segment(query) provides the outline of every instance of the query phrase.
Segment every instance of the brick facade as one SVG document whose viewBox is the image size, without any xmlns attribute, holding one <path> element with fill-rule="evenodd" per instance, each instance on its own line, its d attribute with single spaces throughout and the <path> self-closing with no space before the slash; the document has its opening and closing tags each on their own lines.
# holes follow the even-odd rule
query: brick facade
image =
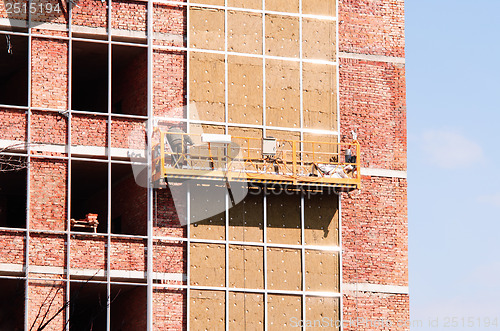
<svg viewBox="0 0 500 331">
<path fill-rule="evenodd" d="M 406 158 L 407 144 L 406 140 L 405 71 L 404 65 L 341 58 L 340 81 L 341 130 L 343 134 L 349 134 L 352 129 L 358 133 L 360 143 L 362 147 L 361 153 L 361 163 L 363 167 L 399 170 L 406 170 Z"/>
<path fill-rule="evenodd" d="M 343 274 L 345 282 L 352 282 L 408 286 L 408 247 L 407 238 L 408 234 L 407 223 L 407 204 L 406 197 L 407 179 L 374 177 L 363 176 L 362 189 L 349 197 L 345 196 L 342 203 L 343 246 L 344 250 L 343 261 Z"/>
<path fill-rule="evenodd" d="M 31 101 L 33 107 L 60 109 L 65 110 L 68 106 L 68 48 L 67 41 L 54 39 L 33 38 L 32 43 L 32 61 L 31 65 L 32 87 Z"/>
<path fill-rule="evenodd" d="M 339 0 L 339 48 L 341 52 L 349 52 L 361 54 L 381 55 L 397 57 L 405 57 L 404 12 L 404 0 Z"/>
<path fill-rule="evenodd" d="M 390 62 L 395 58 L 404 58 L 404 0 L 355 0 L 339 0 L 339 51 L 356 55 L 357 59 L 340 57 L 340 120 L 341 134 L 348 135 L 352 129 L 357 132 L 361 146 L 361 166 L 369 168 L 406 171 L 407 164 L 406 157 L 407 151 L 405 65 L 400 62 Z M 362 176 L 361 189 L 350 196 L 344 195 L 342 203 L 343 284 L 370 284 L 408 287 L 408 234 L 407 211 L 407 179 L 397 178 Z M 409 330 L 409 294 L 384 293 L 344 290 L 343 313 L 345 330 Z M 385 56 L 390 58 L 371 59 L 367 56 Z"/>
<path fill-rule="evenodd" d="M 373 293 L 367 292 L 357 292 L 353 293 L 344 294 L 343 316 L 344 320 L 344 330 L 399 330 L 409 330 L 409 296 L 400 294 Z"/>
<path fill-rule="evenodd" d="M 65 230 L 66 210 L 67 170 L 67 163 L 64 161 L 49 159 L 34 159 L 31 164 L 30 171 L 30 207 L 31 211 L 30 220 L 30 228 L 42 230 L 43 229 L 57 230 L 61 231 Z"/>
<path fill-rule="evenodd" d="M 28 281 L 26 319 L 29 327 L 43 324 L 40 315 L 56 316 L 48 325 L 48 330 L 60 330 L 65 326 L 66 311 L 59 311 L 71 296 L 65 284 L 66 270 L 70 270 L 70 278 L 79 281 L 86 279 L 105 282 L 108 266 L 114 281 L 142 282 L 142 285 L 111 285 L 111 293 L 117 295 L 111 306 L 112 329 L 146 330 L 147 289 L 144 285 L 148 254 L 152 254 L 155 277 L 152 294 L 153 330 L 178 330 L 187 328 L 187 291 L 162 288 L 158 284 L 186 285 L 187 268 L 187 244 L 176 238 L 186 238 L 187 230 L 180 223 L 170 190 L 154 191 L 152 235 L 171 239 L 154 238 L 152 250 L 147 247 L 147 190 L 136 183 L 131 170 L 126 173 L 117 166 L 125 157 L 112 155 L 111 178 L 111 215 L 107 215 L 107 186 L 86 201 L 100 212 L 98 233 L 67 234 L 68 202 L 70 161 L 66 160 L 69 140 L 72 147 L 101 151 L 99 156 L 91 155 L 96 163 L 108 160 L 104 150 L 145 150 L 145 119 L 121 117 L 118 114 L 147 116 L 147 53 L 144 47 L 130 60 L 129 69 L 112 78 L 111 114 L 64 114 L 70 103 L 69 43 L 66 31 L 59 31 L 66 22 L 65 17 L 43 17 L 57 26 L 54 30 L 38 28 L 32 30 L 36 35 L 31 40 L 31 109 L 0 108 L 0 139 L 38 143 L 29 167 L 28 224 L 30 231 L 28 248 L 26 230 L 0 228 L 0 265 L 12 268 L 2 274 L 15 273 L 37 279 Z M 405 171 L 407 166 L 405 65 L 385 58 L 404 58 L 404 0 L 339 0 L 340 130 L 343 136 L 356 129 L 362 149 L 361 162 L 363 168 L 369 168 Z M 342 196 L 342 267 L 344 284 L 369 284 L 408 287 L 407 179 L 363 175 L 361 190 Z M 407 330 L 403 324 L 409 319 L 409 298 L 407 294 L 351 291 L 345 290 L 342 311 L 345 330 Z M 156 49 L 152 53 L 152 112 L 154 116 L 185 118 L 187 57 L 183 51 Z M 143 43 L 147 29 L 147 1 L 111 1 L 112 30 L 121 36 L 114 39 Z M 153 4 L 154 45 L 186 46 L 187 16 L 185 7 L 162 4 Z M 72 20 L 77 35 L 100 39 L 107 38 L 108 16 L 106 2 L 81 0 L 73 11 Z M 92 183 L 95 173 L 81 173 L 85 181 Z M 7 18 L 4 5 L 0 3 L 0 18 Z M 30 269 L 23 274 L 27 250 Z M 342 53 L 356 54 L 362 58 L 348 58 Z M 296 276 L 296 286 L 290 289 L 300 289 L 300 277 Z M 105 285 L 99 284 L 97 292 L 106 292 Z M 362 57 L 367 55 L 382 57 L 378 60 Z M 364 319 L 373 323 L 353 324 Z M 116 108 L 115 100 L 121 100 L 120 109 Z M 94 286 L 85 287 L 94 294 Z M 287 243 L 300 244 L 300 239 Z M 379 320 L 386 325 L 373 325 Z M 223 277 L 215 277 L 219 283 Z"/>
<path fill-rule="evenodd" d="M 50 330 L 59 330 L 65 325 L 66 311 L 61 309 L 64 305 L 66 301 L 65 297 L 66 293 L 65 283 L 61 281 L 61 277 L 48 274 L 38 274 L 31 276 L 36 279 L 29 281 L 27 297 L 28 297 L 28 325 L 34 329 L 38 329 L 41 325 L 46 325 L 45 329 Z M 39 280 L 35 278 L 44 278 Z"/>
</svg>

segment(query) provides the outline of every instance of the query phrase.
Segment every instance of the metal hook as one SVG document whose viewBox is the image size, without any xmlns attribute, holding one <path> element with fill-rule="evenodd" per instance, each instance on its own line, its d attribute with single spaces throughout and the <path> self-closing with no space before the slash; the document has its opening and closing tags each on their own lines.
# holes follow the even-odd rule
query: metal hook
<svg viewBox="0 0 500 331">
<path fill-rule="evenodd" d="M 7 51 L 8 54 L 12 54 L 12 45 L 10 37 L 10 35 L 6 35 Z"/>
</svg>

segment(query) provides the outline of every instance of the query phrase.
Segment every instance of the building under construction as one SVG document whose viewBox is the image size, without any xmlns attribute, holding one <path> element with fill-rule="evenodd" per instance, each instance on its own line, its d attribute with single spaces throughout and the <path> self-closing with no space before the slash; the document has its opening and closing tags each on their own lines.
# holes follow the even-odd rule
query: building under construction
<svg viewBox="0 0 500 331">
<path fill-rule="evenodd" d="M 158 0 L 4 0 L 0 2 L 0 120 L 0 330 L 252 330 L 315 329 L 352 330 L 409 330 L 407 215 L 404 0 L 216 0 L 182 1 Z"/>
</svg>

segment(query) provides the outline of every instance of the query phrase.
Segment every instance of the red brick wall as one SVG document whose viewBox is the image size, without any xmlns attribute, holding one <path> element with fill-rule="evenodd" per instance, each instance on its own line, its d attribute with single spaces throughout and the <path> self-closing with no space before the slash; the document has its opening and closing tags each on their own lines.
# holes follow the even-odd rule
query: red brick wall
<svg viewBox="0 0 500 331">
<path fill-rule="evenodd" d="M 57 113 L 42 111 L 33 111 L 31 117 L 31 142 L 41 144 L 52 144 L 65 145 L 67 140 L 67 133 L 68 127 L 67 122 L 67 118 L 63 115 Z"/>
<path fill-rule="evenodd" d="M 185 291 L 179 290 L 173 290 L 165 288 L 153 288 L 153 325 L 155 330 L 185 330 L 187 320 Z M 186 226 L 182 227 L 179 222 L 173 199 L 169 188 L 155 191 L 154 214 L 154 236 L 186 237 Z M 153 272 L 166 273 L 186 274 L 187 270 L 187 259 L 186 244 L 181 242 L 175 242 L 164 240 L 154 240 L 153 262 Z M 186 283 L 178 281 L 167 281 L 166 284 L 175 284 L 180 285 Z"/>
<path fill-rule="evenodd" d="M 394 294 L 388 294 L 364 292 L 358 292 L 354 294 L 344 294 L 344 300 L 343 323 L 345 331 L 370 330 L 378 331 L 381 330 L 396 330 L 401 331 L 411 329 L 408 327 L 409 319 L 409 299 L 408 295 Z"/>
<path fill-rule="evenodd" d="M 343 200 L 344 283 L 361 282 L 396 285 L 408 285 L 407 251 L 406 180 L 363 176 L 362 190 Z M 357 129 L 362 147 L 362 164 L 366 167 L 406 170 L 406 123 L 404 65 L 345 59 L 341 59 L 340 80 L 341 133 Z M 339 0 L 340 34 L 340 51 L 354 53 L 393 56 L 404 56 L 404 2 L 400 0 Z M 33 37 L 32 64 L 32 103 L 34 107 L 66 109 L 68 96 L 67 41 Z M 30 227 L 37 229 L 65 230 L 66 189 L 67 167 L 64 161 L 34 159 L 31 170 Z M 155 51 L 153 55 L 153 111 L 156 116 L 184 117 L 186 58 L 181 52 Z M 356 293 L 355 297 L 345 293 L 344 314 L 346 320 L 352 316 L 369 318 L 406 319 L 408 312 L 408 296 L 371 293 Z M 135 184 L 131 177 L 113 186 L 113 216 L 122 215 L 122 226 L 125 233 L 146 234 L 146 191 Z M 154 326 L 159 329 L 179 329 L 186 326 L 186 304 L 184 291 L 154 289 Z M 155 39 L 155 43 L 182 46 L 186 32 L 185 8 L 155 4 L 155 32 L 181 37 L 168 40 Z M 40 143 L 65 144 L 67 135 L 67 120 L 63 115 L 35 110 L 32 117 L 32 140 Z M 143 240 L 113 239 L 111 268 L 119 270 L 144 270 L 146 255 Z M 30 261 L 35 265 L 64 266 L 64 237 L 56 235 L 34 235 L 30 244 L 31 254 Z M 83 268 L 105 268 L 105 240 L 92 237 L 73 238 L 71 265 Z M 160 190 L 157 195 L 154 229 L 156 235 L 185 237 L 185 227 L 180 226 L 169 190 Z M 138 1 L 114 1 L 112 6 L 113 28 L 145 32 L 147 3 Z M 76 115 L 72 119 L 73 144 L 106 146 L 106 118 Z M 185 273 L 185 244 L 155 241 L 155 272 Z M 92 27 L 107 27 L 106 5 L 98 1 L 80 1 L 73 14 L 74 24 Z M 112 125 L 112 147 L 128 147 L 128 133 L 143 127 L 139 121 L 114 119 Z M 30 301 L 29 317 L 31 321 L 52 287 L 42 282 L 33 282 L 28 293 Z M 2 251 L 12 256 L 4 260 L 8 263 L 24 259 L 22 235 L 4 235 Z M 23 139 L 26 131 L 22 113 L 11 112 L 4 121 L 10 128 L 0 132 L 15 139 Z M 117 301 L 118 310 L 127 315 L 127 329 L 144 329 L 143 310 L 132 311 Z M 135 99 L 133 113 L 142 113 L 145 94 L 139 89 L 129 97 Z M 146 308 L 144 294 L 131 295 L 125 302 L 135 301 L 134 307 Z M 135 76 L 145 73 L 143 58 L 133 67 Z M 52 329 L 62 329 L 64 314 L 54 321 Z M 56 305 L 60 307 L 64 299 L 63 291 L 57 294 Z M 64 35 L 64 32 L 38 31 L 53 35 Z M 133 145 L 142 146 L 144 140 L 140 137 Z M 113 326 L 121 323 L 113 317 Z"/>
<path fill-rule="evenodd" d="M 180 47 L 185 46 L 186 27 L 186 7 L 182 6 L 176 6 L 154 3 L 153 26 L 154 31 L 163 34 L 162 37 L 154 40 L 155 44 L 176 46 Z M 168 17 L 168 20 L 163 18 Z"/>
<path fill-rule="evenodd" d="M 153 245 L 154 245 L 153 257 L 154 259 L 153 264 L 154 262 L 153 268 L 154 272 L 167 273 L 175 273 L 186 274 L 187 259 L 186 250 L 186 244 L 182 243 L 177 243 L 171 242 L 164 240 L 155 240 Z"/>
<path fill-rule="evenodd" d="M 108 146 L 107 141 L 107 119 L 105 116 L 93 115 L 73 115 L 71 123 L 72 131 L 72 135 L 71 139 L 73 145 L 86 146 L 98 146 L 103 147 Z M 146 121 L 142 120 L 116 117 L 113 117 L 111 124 L 111 147 L 118 148 L 128 148 L 144 150 L 146 147 Z"/>
<path fill-rule="evenodd" d="M 187 70 L 186 65 L 186 57 L 184 52 L 178 52 L 162 50 L 155 50 L 153 53 L 153 112 L 154 116 L 158 116 L 178 118 L 184 118 L 186 115 L 183 108 L 186 106 L 186 83 L 185 79 Z M 174 6 L 162 4 L 155 4 L 153 13 L 154 27 L 154 31 L 158 33 L 153 42 L 160 45 L 186 46 L 185 39 L 187 32 L 187 25 L 186 10 L 184 6 Z M 169 17 L 168 21 L 163 18 Z"/>
<path fill-rule="evenodd" d="M 6 230 L 4 231 L 0 231 L 0 263 L 24 264 L 25 260 L 25 235 L 23 232 L 11 231 Z"/>
<path fill-rule="evenodd" d="M 343 196 L 342 205 L 343 282 L 408 286 L 407 179 L 363 176 L 360 190 Z M 361 167 L 378 168 L 405 171 L 407 166 L 406 155 L 407 151 L 405 65 L 396 63 L 342 58 L 341 54 L 340 63 L 340 122 L 341 134 L 346 135 L 352 130 L 356 130 L 361 146 Z M 404 18 L 404 0 L 339 0 L 339 47 L 341 52 L 356 53 L 361 57 L 365 55 L 379 55 L 393 57 L 405 57 Z M 370 292 L 344 292 L 343 310 L 344 326 L 346 330 L 408 330 L 405 324 L 409 319 L 409 297 L 405 294 L 393 294 Z"/>
<path fill-rule="evenodd" d="M 181 226 L 174 203 L 173 197 L 169 189 L 155 190 L 155 200 L 153 208 L 154 221 L 153 228 L 155 236 L 161 236 L 182 237 L 186 237 L 186 227 Z"/>
<path fill-rule="evenodd" d="M 348 134 L 353 129 L 358 133 L 361 146 L 361 162 L 363 167 L 381 168 L 397 170 L 405 170 L 407 145 L 406 139 L 405 70 L 404 65 L 348 59 L 340 59 L 340 95 L 341 121 L 340 125 L 342 134 Z"/>
<path fill-rule="evenodd" d="M 185 85 L 186 61 L 184 54 L 180 53 L 163 51 L 155 51 L 153 57 L 153 79 L 154 89 L 153 110 L 154 116 L 165 116 L 177 118 L 185 118 L 184 110 L 186 89 Z M 154 290 L 153 297 L 154 319 L 154 328 L 161 330 L 180 330 L 186 328 L 186 308 L 184 292 L 158 288 Z M 154 216 L 154 235 L 161 236 L 184 237 L 186 233 L 186 228 L 180 226 L 172 195 L 168 189 L 155 191 Z M 163 41 L 155 40 L 155 43 L 168 45 L 183 46 L 186 29 L 185 22 L 185 8 L 155 5 L 155 22 L 163 22 L 155 25 L 155 31 L 174 35 L 173 39 L 169 41 Z M 161 272 L 186 274 L 186 248 L 184 244 L 157 240 L 154 245 L 154 272 Z M 172 19 L 162 20 L 163 15 L 172 15 Z"/>
<path fill-rule="evenodd" d="M 66 23 L 66 20 L 63 14 L 63 12 L 67 10 L 65 2 L 62 7 L 58 7 L 61 9 L 59 12 L 55 10 L 57 3 L 58 5 L 58 0 L 45 0 L 43 1 L 33 1 L 37 5 L 50 3 L 54 9 L 54 10 L 50 11 L 48 7 L 44 7 L 43 10 L 37 10 L 33 13 L 32 18 L 33 22 L 41 22 L 39 23 L 47 22 Z M 26 11 L 22 8 L 23 2 L 20 2 L 21 6 L 20 12 L 16 14 L 14 7 L 6 7 L 6 3 L 10 1 L 2 1 L 0 4 L 0 18 L 6 18 L 20 20 L 27 20 L 27 13 L 29 10 L 29 6 L 27 12 Z M 11 10 L 7 13 L 7 9 Z"/>
<path fill-rule="evenodd" d="M 78 6 L 74 6 L 72 12 L 72 24 L 77 25 L 98 28 L 96 27 L 105 28 L 107 25 L 107 2 L 98 1 L 90 0 L 78 0 Z"/>
<path fill-rule="evenodd" d="M 89 146 L 98 146 L 103 147 L 107 146 L 107 116 L 89 115 L 79 115 L 73 114 L 71 121 L 71 135 L 72 145 Z"/>
<path fill-rule="evenodd" d="M 17 14 L 12 12 L 13 13 L 7 13 L 7 9 L 5 6 L 7 2 L 6 1 L 2 1 L 1 3 L 0 1 L 0 18 L 6 18 L 22 20 L 26 20 L 28 15 L 22 12 L 21 12 Z"/>
<path fill-rule="evenodd" d="M 162 288 L 153 288 L 153 325 L 155 330 L 186 330 L 186 320 L 187 316 L 186 311 L 186 296 L 184 291 L 178 290 L 173 290 Z"/>
<path fill-rule="evenodd" d="M 79 235 L 76 235 L 71 237 L 70 250 L 71 268 L 84 269 L 106 269 L 106 256 L 107 250 L 106 248 L 107 238 L 103 237 L 99 237 Z"/>
<path fill-rule="evenodd" d="M 404 0 L 339 0 L 339 45 L 340 51 L 365 54 L 374 54 L 400 57 L 404 57 L 405 53 L 404 22 Z"/>
<path fill-rule="evenodd" d="M 30 170 L 30 229 L 62 230 L 66 229 L 67 185 L 68 170 L 67 161 L 33 158 Z M 36 108 L 66 109 L 68 101 L 68 41 L 33 37 L 32 46 L 32 105 Z M 144 239 L 113 238 L 110 249 L 105 247 L 106 238 L 82 235 L 76 235 L 71 238 L 71 268 L 105 269 L 107 248 L 111 254 L 110 268 L 114 270 L 145 271 L 147 254 Z M 171 109 L 184 106 L 184 56 L 178 53 L 156 52 L 155 57 L 155 86 L 158 92 L 155 96 L 155 111 L 161 115 L 183 116 L 182 109 L 174 114 Z M 136 184 L 132 176 L 115 183 L 113 187 L 113 217 L 122 215 L 122 232 L 134 234 L 147 234 L 146 190 Z M 114 86 L 125 95 L 123 106 L 127 113 L 146 115 L 146 85 L 147 63 L 145 53 L 133 61 L 129 70 L 118 80 L 113 80 L 123 86 Z M 138 288 L 119 297 L 112 307 L 112 326 L 133 330 L 144 330 L 146 321 L 146 288 Z M 66 234 L 32 234 L 30 240 L 30 262 L 32 266 L 66 267 Z M 66 145 L 68 137 L 68 120 L 64 115 L 44 110 L 32 110 L 31 140 L 38 143 Z M 72 145 L 107 146 L 107 117 L 74 114 L 72 118 Z M 30 325 L 47 299 L 55 298 L 48 315 L 52 316 L 64 303 L 65 289 L 62 282 L 32 281 L 28 289 L 29 306 L 27 312 Z M 113 28 L 144 32 L 146 28 L 146 1 L 112 1 Z M 111 147 L 128 148 L 145 148 L 144 121 L 118 118 L 114 117 L 111 126 Z M 155 265 L 156 272 L 185 273 L 185 245 L 179 244 L 166 245 L 156 242 L 154 253 L 158 259 Z M 163 311 L 155 322 L 167 328 L 185 325 L 185 302 L 182 295 L 173 291 L 171 296 L 164 296 L 162 301 L 154 303 L 159 311 Z M 104 28 L 108 25 L 106 4 L 98 1 L 81 0 L 73 12 L 73 24 Z M 166 34 L 173 33 L 179 36 L 176 40 L 182 42 L 185 32 L 185 10 L 156 4 L 156 19 L 162 21 L 156 31 Z M 26 138 L 26 115 L 23 111 L 1 110 L 0 117 L 5 125 L 0 131 L 2 139 L 22 140 Z M 1 263 L 23 263 L 25 250 L 24 233 L 4 232 L 0 233 L 2 237 Z M 164 234 L 182 236 L 184 231 L 169 211 L 174 208 L 171 198 L 166 206 L 161 206 L 161 217 L 171 217 L 160 221 Z M 48 330 L 59 330 L 64 327 L 64 311 L 49 325 Z M 35 29 L 36 33 L 54 36 L 66 36 L 65 32 Z M 175 19 L 169 20 L 166 15 L 176 15 Z M 130 133 L 140 132 L 129 140 Z M 56 22 L 64 22 L 63 18 L 58 17 Z M 49 275 L 39 275 L 48 278 L 58 277 Z M 134 83 L 138 88 L 130 89 Z"/>
<path fill-rule="evenodd" d="M 177 118 L 184 118 L 185 116 L 182 109 L 185 105 L 185 70 L 186 62 L 185 55 L 180 53 L 156 50 L 153 55 L 153 86 L 154 90 L 153 95 L 153 112 L 154 116 L 165 116 Z"/>
<path fill-rule="evenodd" d="M 0 123 L 3 123 L 0 127 L 0 139 L 26 141 L 27 123 L 27 116 L 24 110 L 14 110 L 1 108 L 0 111 Z"/>
<path fill-rule="evenodd" d="M 54 319 L 48 324 L 44 330 L 63 330 L 65 323 L 65 310 L 63 310 L 58 314 L 61 307 L 65 304 L 66 300 L 65 296 L 66 288 L 63 282 L 56 280 L 61 278 L 60 277 L 51 275 L 43 274 L 38 275 L 34 274 L 30 276 L 37 279 L 38 277 L 48 279 L 53 278 L 55 281 L 39 280 L 30 280 L 28 288 L 28 307 L 27 311 L 28 317 L 28 324 L 31 330 L 36 330 L 40 326 L 47 322 L 50 318 L 54 317 Z"/>
<path fill-rule="evenodd" d="M 186 227 L 181 225 L 179 221 L 173 198 L 168 188 L 155 191 L 153 211 L 154 218 L 153 227 L 154 236 L 182 237 L 186 237 Z M 169 273 L 186 274 L 187 270 L 186 249 L 186 244 L 180 241 L 176 242 L 158 239 L 154 241 L 153 256 L 153 271 L 161 273 Z M 180 297 L 169 292 L 167 296 L 169 300 Z M 169 284 L 183 284 L 186 282 L 172 281 L 168 281 Z"/>
<path fill-rule="evenodd" d="M 111 147 L 139 149 L 144 151 L 146 147 L 146 121 L 142 120 L 121 118 L 113 118 L 111 126 Z"/>
<path fill-rule="evenodd" d="M 29 243 L 30 247 L 29 258 L 30 265 L 53 267 L 65 267 L 65 261 L 66 250 L 65 241 L 65 235 L 61 234 L 31 234 Z"/>
<path fill-rule="evenodd" d="M 351 199 L 346 196 L 342 199 L 343 255 L 343 272 L 344 282 L 351 283 L 366 283 L 408 286 L 408 281 L 407 204 L 406 196 L 407 184 L 406 179 L 374 177 L 363 176 L 361 189 L 357 192 L 351 194 Z"/>
<path fill-rule="evenodd" d="M 112 28 L 117 29 L 136 31 L 140 31 L 145 32 L 147 26 L 146 22 L 147 2 L 143 1 L 112 1 Z"/>
<path fill-rule="evenodd" d="M 67 3 L 56 0 L 45 0 L 43 1 L 34 1 L 35 4 L 41 4 L 44 6 L 42 10 L 40 10 L 40 6 L 32 15 L 32 20 L 35 22 L 46 23 L 46 22 L 63 24 L 67 24 L 67 15 L 64 14 L 68 11 Z M 54 11 L 47 10 L 47 4 L 51 4 Z M 59 11 L 55 10 L 57 5 L 59 7 Z"/>
<path fill-rule="evenodd" d="M 111 254 L 110 269 L 115 270 L 146 271 L 146 257 L 147 259 L 145 248 L 147 241 L 143 239 L 132 239 L 128 238 L 124 239 L 112 238 L 111 243 Z"/>
<path fill-rule="evenodd" d="M 68 37 L 68 32 L 66 31 L 50 30 L 46 29 L 42 29 L 34 27 L 32 30 L 32 33 L 36 35 L 40 35 L 58 37 Z M 55 39 L 51 39 L 49 40 L 53 40 Z"/>
<path fill-rule="evenodd" d="M 32 159 L 30 171 L 30 229 L 60 230 L 65 230 L 66 218 L 67 169 L 67 165 L 66 161 L 43 159 Z"/>
<path fill-rule="evenodd" d="M 60 109 L 67 109 L 68 105 L 68 48 L 67 41 L 51 39 L 32 38 L 32 74 L 32 93 L 31 98 L 33 107 Z"/>
</svg>

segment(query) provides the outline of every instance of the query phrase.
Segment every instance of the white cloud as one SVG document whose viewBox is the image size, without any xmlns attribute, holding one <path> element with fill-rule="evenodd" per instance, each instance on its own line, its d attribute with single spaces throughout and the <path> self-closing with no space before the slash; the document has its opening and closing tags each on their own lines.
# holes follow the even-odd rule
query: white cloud
<svg viewBox="0 0 500 331">
<path fill-rule="evenodd" d="M 481 203 L 492 205 L 498 207 L 500 207 L 500 193 L 496 194 L 479 196 L 477 199 L 478 202 Z"/>
<path fill-rule="evenodd" d="M 427 162 L 445 169 L 463 169 L 468 168 L 474 165 L 479 165 L 483 163 L 484 153 L 481 146 L 458 132 L 447 129 L 441 130 L 431 130 L 427 131 L 422 134 L 420 147 L 426 158 Z"/>
</svg>

